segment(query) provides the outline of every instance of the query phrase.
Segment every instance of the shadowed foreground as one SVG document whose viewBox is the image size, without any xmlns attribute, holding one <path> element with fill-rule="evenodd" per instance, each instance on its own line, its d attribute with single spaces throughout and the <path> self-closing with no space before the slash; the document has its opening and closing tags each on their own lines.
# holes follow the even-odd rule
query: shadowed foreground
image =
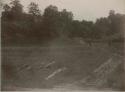
<svg viewBox="0 0 125 92">
<path fill-rule="evenodd" d="M 19 91 L 24 90 L 39 90 L 45 92 L 49 92 L 61 90 L 65 92 L 65 90 L 71 90 L 69 91 L 80 90 L 123 90 L 124 86 L 122 80 L 124 79 L 123 75 L 124 73 L 122 63 L 123 63 L 123 59 L 122 55 L 112 51 L 106 44 L 96 43 L 91 46 L 87 45 L 86 43 L 82 44 L 78 42 L 73 45 L 72 46 L 71 41 L 55 40 L 47 46 L 45 47 L 13 47 L 3 47 L 2 50 L 2 90 L 15 90 Z"/>
</svg>

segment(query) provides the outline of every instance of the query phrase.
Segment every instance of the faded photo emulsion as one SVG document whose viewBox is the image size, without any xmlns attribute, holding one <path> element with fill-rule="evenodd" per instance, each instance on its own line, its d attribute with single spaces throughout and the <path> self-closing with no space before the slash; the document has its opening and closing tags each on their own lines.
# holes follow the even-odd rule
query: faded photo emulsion
<svg viewBox="0 0 125 92">
<path fill-rule="evenodd" d="M 52 92 L 72 92 L 95 91 L 125 91 L 125 56 L 124 49 L 125 39 L 125 0 L 1 0 L 0 2 L 2 7 L 1 10 L 1 60 L 1 91 L 29 91 Z"/>
</svg>

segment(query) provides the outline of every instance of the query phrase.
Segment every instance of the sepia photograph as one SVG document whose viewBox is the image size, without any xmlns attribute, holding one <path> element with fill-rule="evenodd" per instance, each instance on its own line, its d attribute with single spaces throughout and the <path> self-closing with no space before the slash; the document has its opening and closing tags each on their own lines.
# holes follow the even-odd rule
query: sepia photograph
<svg viewBox="0 0 125 92">
<path fill-rule="evenodd" d="M 1 43 L 1 91 L 29 91 L 52 92 L 66 92 L 103 91 L 125 91 L 125 0 L 0 0 L 0 13 Z"/>
</svg>

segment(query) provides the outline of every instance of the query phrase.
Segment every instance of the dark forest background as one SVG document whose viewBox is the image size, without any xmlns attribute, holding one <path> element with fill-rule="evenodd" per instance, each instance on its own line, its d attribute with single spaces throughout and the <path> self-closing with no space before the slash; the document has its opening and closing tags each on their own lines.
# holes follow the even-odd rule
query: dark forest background
<svg viewBox="0 0 125 92">
<path fill-rule="evenodd" d="M 76 38 L 81 38 L 86 42 L 90 43 L 95 42 L 104 42 L 108 44 L 114 43 L 115 42 L 119 42 L 123 45 L 124 38 L 125 22 L 125 15 L 123 14 L 115 13 L 115 11 L 110 9 L 108 17 L 102 17 L 97 19 L 96 22 L 83 20 L 82 21 L 76 20 L 73 19 L 73 13 L 64 9 L 62 11 L 58 11 L 58 8 L 55 6 L 51 5 L 46 8 L 45 9 L 42 15 L 40 10 L 38 4 L 31 2 L 28 7 L 28 13 L 24 12 L 23 7 L 19 0 L 14 0 L 9 4 L 5 4 L 3 8 L 4 10 L 2 13 L 2 45 L 8 46 L 9 45 L 33 45 L 33 44 L 37 45 L 41 45 L 45 43 L 54 39 L 61 38 L 71 39 Z"/>
</svg>

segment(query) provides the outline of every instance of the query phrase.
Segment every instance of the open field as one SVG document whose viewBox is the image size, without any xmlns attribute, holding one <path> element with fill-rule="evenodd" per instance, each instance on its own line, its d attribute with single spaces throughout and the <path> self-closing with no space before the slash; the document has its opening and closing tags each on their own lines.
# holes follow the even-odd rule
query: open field
<svg viewBox="0 0 125 92">
<path fill-rule="evenodd" d="M 122 60 L 122 58 L 116 55 L 114 59 L 114 55 L 116 53 L 111 52 L 107 45 L 103 44 L 98 44 L 95 46 L 89 46 L 86 44 L 80 44 L 74 45 L 58 43 L 58 44 L 53 42 L 53 43 L 48 46 L 44 47 L 40 46 L 34 47 L 3 47 L 2 50 L 2 86 L 3 90 L 13 90 L 15 89 L 11 89 L 13 85 L 13 87 L 17 88 L 14 90 L 31 90 L 36 88 L 41 89 L 46 89 L 55 88 L 56 90 L 61 89 L 67 89 L 69 90 L 73 88 L 74 89 L 80 89 L 84 90 L 93 89 L 98 90 L 95 88 L 91 88 L 93 87 L 87 88 L 88 87 L 85 88 L 83 84 L 82 86 L 81 80 L 85 78 L 86 76 L 91 75 L 92 72 L 97 68 L 107 61 L 113 56 L 113 60 Z M 112 88 L 108 87 L 110 88 L 99 88 L 102 89 L 113 89 Z"/>
</svg>

